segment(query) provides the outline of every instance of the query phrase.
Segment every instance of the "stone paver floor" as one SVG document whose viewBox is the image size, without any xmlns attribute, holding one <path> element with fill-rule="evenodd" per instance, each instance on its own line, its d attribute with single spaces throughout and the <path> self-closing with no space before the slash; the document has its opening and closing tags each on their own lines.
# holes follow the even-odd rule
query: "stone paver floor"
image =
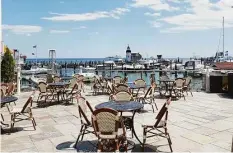
<svg viewBox="0 0 233 153">
<path fill-rule="evenodd" d="M 195 92 L 192 98 L 189 94 L 186 98 L 186 101 L 182 99 L 172 102 L 169 112 L 169 116 L 168 129 L 173 143 L 172 146 L 174 152 L 228 152 L 231 150 L 231 146 L 233 133 L 233 99 L 225 98 L 217 94 L 210 94 L 202 92 Z M 76 101 L 75 100 L 73 105 L 65 105 L 59 104 L 50 106 L 43 108 L 36 108 L 37 103 L 33 103 L 33 112 L 37 125 L 36 130 L 34 130 L 30 121 L 24 121 L 15 124 L 14 132 L 10 134 L 1 134 L 1 152 L 8 152 L 18 151 L 25 152 L 49 152 L 64 151 L 77 152 L 72 147 L 78 135 L 80 128 L 80 123 Z M 135 125 L 138 136 L 142 141 L 142 132 L 141 123 L 153 123 L 157 112 L 153 113 L 150 105 L 143 108 L 148 111 L 144 113 L 136 114 L 135 119 Z M 154 151 L 170 151 L 166 139 L 158 138 L 154 138 L 148 139 L 148 145 L 147 149 L 151 149 Z M 99 103 L 108 101 L 108 95 L 91 96 L 89 87 L 86 87 L 86 91 L 83 94 L 91 104 L 93 108 Z M 88 141 L 95 143 L 96 137 L 90 134 L 84 136 L 84 142 L 79 144 L 84 149 L 90 148 L 93 146 Z M 22 106 L 26 101 L 30 93 L 21 93 L 17 102 L 17 106 Z M 6 109 L 6 107 L 2 107 L 0 112 L 4 114 L 5 121 L 9 123 L 9 114 Z M 166 99 L 157 99 L 156 102 L 159 108 L 159 110 Z M 139 147 L 138 142 L 134 139 L 128 138 L 136 143 L 136 148 L 132 151 L 141 151 Z M 34 100 L 38 98 L 36 96 Z M 128 133 L 130 137 L 130 131 Z"/>
</svg>

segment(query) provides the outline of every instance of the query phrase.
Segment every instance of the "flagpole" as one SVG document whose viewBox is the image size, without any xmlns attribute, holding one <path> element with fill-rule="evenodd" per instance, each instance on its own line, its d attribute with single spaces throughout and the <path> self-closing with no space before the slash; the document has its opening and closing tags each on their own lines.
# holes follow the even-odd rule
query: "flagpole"
<svg viewBox="0 0 233 153">
<path fill-rule="evenodd" d="M 37 65 L 37 45 L 35 46 L 36 54 L 36 67 Z"/>
</svg>

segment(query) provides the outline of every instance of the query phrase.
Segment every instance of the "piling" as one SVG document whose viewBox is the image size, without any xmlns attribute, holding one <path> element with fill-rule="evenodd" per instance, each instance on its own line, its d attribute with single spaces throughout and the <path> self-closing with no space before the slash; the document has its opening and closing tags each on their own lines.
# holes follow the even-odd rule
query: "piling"
<svg viewBox="0 0 233 153">
<path fill-rule="evenodd" d="M 178 68 L 177 70 L 177 64 L 175 64 L 175 77 L 176 79 L 178 75 L 177 72 Z"/>
<path fill-rule="evenodd" d="M 150 78 L 151 84 L 155 83 L 155 73 L 152 73 L 150 76 Z"/>
</svg>

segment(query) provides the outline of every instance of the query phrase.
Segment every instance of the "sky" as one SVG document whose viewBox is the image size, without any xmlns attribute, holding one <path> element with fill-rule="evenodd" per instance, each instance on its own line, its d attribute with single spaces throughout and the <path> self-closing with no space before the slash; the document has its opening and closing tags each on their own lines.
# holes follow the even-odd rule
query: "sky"
<svg viewBox="0 0 233 153">
<path fill-rule="evenodd" d="M 32 54 L 36 50 L 32 47 L 37 44 L 37 58 L 49 58 L 49 49 L 56 49 L 56 58 L 101 58 L 118 55 L 124 57 L 127 46 L 129 45 L 132 51 L 141 53 L 143 57 L 156 57 L 156 55 L 161 54 L 165 57 L 194 57 L 192 56 L 209 57 L 215 55 L 217 50 L 223 51 L 222 30 L 223 15 L 225 19 L 225 51 L 229 51 L 229 55 L 233 55 L 233 0 L 2 0 L 2 37 L 5 45 L 13 49 L 17 49 L 29 58 L 35 58 Z"/>
</svg>

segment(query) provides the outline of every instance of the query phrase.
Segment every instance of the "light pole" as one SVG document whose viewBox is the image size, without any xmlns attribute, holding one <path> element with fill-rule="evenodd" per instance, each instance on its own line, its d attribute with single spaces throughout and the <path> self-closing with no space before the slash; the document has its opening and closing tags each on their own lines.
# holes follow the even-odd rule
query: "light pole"
<svg viewBox="0 0 233 153">
<path fill-rule="evenodd" d="M 16 49 L 14 49 L 14 53 L 17 53 L 17 57 L 16 55 L 15 59 L 17 62 L 16 61 L 17 65 L 16 69 L 17 71 L 17 94 L 20 95 L 20 87 L 21 89 L 20 84 L 21 86 L 20 82 L 21 78 L 21 74 L 20 59 L 20 55 L 18 50 Z"/>
</svg>

